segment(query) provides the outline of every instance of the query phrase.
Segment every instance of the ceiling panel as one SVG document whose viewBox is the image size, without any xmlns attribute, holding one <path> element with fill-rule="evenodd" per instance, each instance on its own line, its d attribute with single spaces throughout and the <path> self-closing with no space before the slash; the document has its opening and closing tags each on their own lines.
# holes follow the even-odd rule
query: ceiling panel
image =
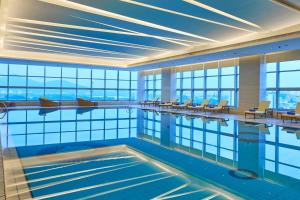
<svg viewBox="0 0 300 200">
<path fill-rule="evenodd" d="M 98 58 L 104 59 L 125 66 L 155 57 L 159 57 L 204 46 L 226 43 L 237 38 L 260 34 L 299 24 L 300 20 L 300 12 L 291 9 L 269 0 L 249 0 L 245 1 L 235 0 L 217 1 L 203 0 L 97 0 L 1 0 L 1 22 L 3 29 L 0 36 L 3 41 L 3 50 L 38 52 L 79 56 Z"/>
</svg>

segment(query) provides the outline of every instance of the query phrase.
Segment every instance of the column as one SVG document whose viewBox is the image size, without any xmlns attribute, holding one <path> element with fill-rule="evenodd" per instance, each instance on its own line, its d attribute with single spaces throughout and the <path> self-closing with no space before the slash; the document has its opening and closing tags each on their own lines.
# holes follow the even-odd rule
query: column
<svg viewBox="0 0 300 200">
<path fill-rule="evenodd" d="M 265 100 L 266 96 L 266 71 L 265 56 L 261 55 L 257 55 L 253 56 L 241 57 L 239 63 L 240 76 L 239 79 L 239 101 L 238 112 L 242 113 L 250 108 L 257 107 L 260 101 Z"/>
<path fill-rule="evenodd" d="M 145 79 L 141 71 L 139 72 L 138 73 L 138 78 L 137 85 L 138 89 L 137 94 L 137 101 L 139 102 L 144 101 L 145 89 Z"/>
<path fill-rule="evenodd" d="M 176 72 L 170 68 L 164 68 L 166 69 L 162 69 L 161 74 L 162 79 L 161 82 L 162 85 L 161 86 L 162 91 L 161 92 L 161 101 L 166 102 L 170 101 L 172 99 L 176 98 Z"/>
</svg>

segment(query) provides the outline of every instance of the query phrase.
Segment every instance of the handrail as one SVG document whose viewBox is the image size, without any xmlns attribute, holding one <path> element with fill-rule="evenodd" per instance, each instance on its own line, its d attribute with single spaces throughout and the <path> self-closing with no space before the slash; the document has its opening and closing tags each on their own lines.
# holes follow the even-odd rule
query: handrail
<svg viewBox="0 0 300 200">
<path fill-rule="evenodd" d="M 4 102 L 0 102 L 0 104 L 5 105 L 3 106 L 5 109 L 4 108 L 2 112 L 2 108 L 0 105 L 1 110 L 0 108 L 0 113 L 4 113 L 3 116 L 0 116 L 0 119 L 3 119 L 6 115 L 7 111 L 6 113 L 7 107 L 7 106 Z"/>
</svg>

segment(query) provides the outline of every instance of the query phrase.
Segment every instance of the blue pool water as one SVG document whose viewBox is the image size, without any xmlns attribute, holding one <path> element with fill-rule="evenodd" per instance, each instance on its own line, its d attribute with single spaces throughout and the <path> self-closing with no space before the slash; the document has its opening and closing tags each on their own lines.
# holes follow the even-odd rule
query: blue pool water
<svg viewBox="0 0 300 200">
<path fill-rule="evenodd" d="M 124 108 L 108 108 L 104 109 L 65 109 L 53 110 L 49 109 L 33 110 L 10 110 L 0 124 L 2 148 L 4 153 L 4 167 L 10 159 L 11 152 L 15 149 L 22 164 L 22 170 L 27 181 L 13 184 L 7 184 L 6 188 L 16 185 L 29 187 L 31 197 L 40 199 L 151 199 L 156 197 L 160 199 L 225 199 L 232 198 L 231 194 L 242 199 L 298 199 L 300 195 L 300 130 L 271 125 L 250 123 L 225 119 L 201 118 L 194 118 L 186 116 Z M 129 151 L 118 150 L 99 155 L 94 155 L 98 150 L 123 145 L 135 152 L 171 168 L 166 169 Z M 52 158 L 51 155 L 64 155 L 64 158 Z"/>
</svg>

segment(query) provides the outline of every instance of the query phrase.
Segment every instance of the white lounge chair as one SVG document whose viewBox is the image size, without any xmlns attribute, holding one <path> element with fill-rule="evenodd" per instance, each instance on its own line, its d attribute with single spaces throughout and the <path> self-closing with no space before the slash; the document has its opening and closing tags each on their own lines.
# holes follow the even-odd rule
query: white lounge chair
<svg viewBox="0 0 300 200">
<path fill-rule="evenodd" d="M 222 112 L 227 105 L 228 105 L 228 101 L 226 100 L 221 100 L 219 104 L 217 106 L 213 107 L 209 107 L 209 106 L 205 108 L 205 112 Z"/>
<path fill-rule="evenodd" d="M 190 109 L 196 112 L 197 111 L 204 111 L 204 110 L 209 104 L 209 100 L 205 99 L 204 99 L 201 104 L 194 106 L 188 106 L 188 109 Z"/>
<path fill-rule="evenodd" d="M 173 105 L 172 108 L 179 109 L 183 109 L 188 108 L 189 104 L 190 105 L 192 101 L 192 99 L 190 99 L 186 100 L 183 104 L 177 105 Z"/>
<path fill-rule="evenodd" d="M 270 101 L 264 101 L 260 102 L 260 103 L 257 109 L 253 108 L 255 109 L 251 109 L 247 111 L 245 111 L 245 117 L 246 119 L 247 115 L 252 115 L 254 118 L 255 119 L 257 115 L 266 117 L 267 113 L 267 109 L 268 110 L 270 105 Z"/>
<path fill-rule="evenodd" d="M 284 120 L 295 120 L 295 121 L 300 119 L 300 102 L 298 102 L 296 106 L 296 108 L 294 112 L 293 113 L 291 112 L 287 112 L 286 114 L 282 114 L 281 117 L 281 118 L 283 121 L 284 123 Z"/>
</svg>

